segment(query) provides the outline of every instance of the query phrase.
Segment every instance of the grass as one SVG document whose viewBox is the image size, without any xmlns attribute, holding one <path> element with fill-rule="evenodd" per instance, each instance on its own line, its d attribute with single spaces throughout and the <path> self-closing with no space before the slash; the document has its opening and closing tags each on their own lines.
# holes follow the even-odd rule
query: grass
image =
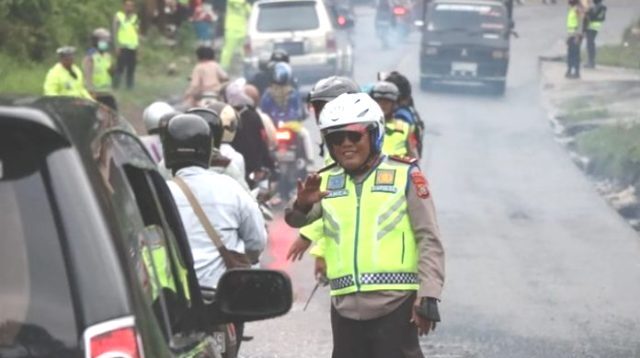
<svg viewBox="0 0 640 358">
<path fill-rule="evenodd" d="M 603 45 L 598 48 L 597 57 L 597 64 L 602 65 L 620 67 L 636 69 L 640 69 L 640 45 L 630 45 L 626 46 L 622 45 Z"/>
<path fill-rule="evenodd" d="M 568 122 L 577 122 L 603 119 L 611 117 L 610 111 L 605 107 L 599 108 L 582 108 L 569 110 L 565 114 L 558 116 L 558 119 Z"/>
<path fill-rule="evenodd" d="M 624 125 L 602 126 L 593 130 L 581 133 L 576 138 L 576 149 L 583 154 L 592 159 L 588 172 L 598 177 L 615 178 L 623 185 L 640 185 L 640 124 Z"/>
</svg>

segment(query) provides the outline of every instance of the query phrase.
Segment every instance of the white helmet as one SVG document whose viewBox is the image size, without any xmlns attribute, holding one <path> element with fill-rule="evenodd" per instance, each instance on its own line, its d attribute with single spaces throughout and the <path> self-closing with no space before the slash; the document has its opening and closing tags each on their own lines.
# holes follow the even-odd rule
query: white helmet
<svg viewBox="0 0 640 358">
<path fill-rule="evenodd" d="M 384 135 L 384 114 L 378 104 L 366 93 L 346 93 L 339 96 L 326 104 L 319 118 L 319 127 L 324 137 L 332 129 L 354 124 L 361 124 L 373 126 L 372 137 L 372 151 L 377 153 L 381 151 Z"/>
<path fill-rule="evenodd" d="M 146 129 L 148 133 L 153 133 L 158 129 L 161 118 L 167 114 L 175 111 L 172 106 L 165 102 L 158 101 L 153 103 L 146 108 L 143 113 L 143 121 L 145 125 Z"/>
<path fill-rule="evenodd" d="M 223 102 L 219 101 L 214 101 L 206 107 L 216 112 L 220 118 L 221 118 L 224 130 L 222 138 L 222 143 L 231 143 L 234 139 L 236 135 L 239 125 L 239 118 L 238 114 L 232 106 Z"/>
</svg>

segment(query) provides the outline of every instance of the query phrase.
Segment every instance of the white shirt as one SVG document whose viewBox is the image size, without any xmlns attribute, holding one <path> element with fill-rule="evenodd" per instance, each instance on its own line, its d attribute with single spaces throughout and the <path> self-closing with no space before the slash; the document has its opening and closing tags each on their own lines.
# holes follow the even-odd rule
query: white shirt
<svg viewBox="0 0 640 358">
<path fill-rule="evenodd" d="M 236 172 L 240 172 L 243 178 L 246 178 L 245 163 L 244 158 L 242 154 L 238 152 L 228 143 L 222 143 L 220 147 L 220 153 L 231 160 L 230 166 L 235 166 Z"/>
<path fill-rule="evenodd" d="M 240 252 L 253 251 L 261 252 L 265 246 L 267 237 L 263 217 L 255 200 L 235 181 L 228 176 L 219 174 L 203 168 L 193 166 L 181 169 L 175 174 L 185 181 L 199 202 L 227 249 Z M 206 232 L 181 189 L 173 182 L 169 180 L 168 184 L 180 213 L 191 248 L 194 261 L 194 266 L 200 285 L 206 287 L 216 287 L 219 279 L 226 270 L 223 260 L 211 239 Z"/>
</svg>

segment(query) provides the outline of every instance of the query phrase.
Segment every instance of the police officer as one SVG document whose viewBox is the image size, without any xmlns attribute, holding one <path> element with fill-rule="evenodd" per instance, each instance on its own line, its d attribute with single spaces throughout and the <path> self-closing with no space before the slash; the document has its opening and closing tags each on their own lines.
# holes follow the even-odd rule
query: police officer
<svg viewBox="0 0 640 358">
<path fill-rule="evenodd" d="M 115 47 L 117 58 L 117 66 L 113 84 L 115 88 L 119 88 L 121 77 L 126 72 L 126 84 L 128 89 L 132 89 L 134 85 L 134 76 L 137 63 L 137 52 L 139 45 L 139 20 L 135 10 L 135 2 L 132 0 L 124 0 L 124 6 L 123 11 L 118 11 L 114 17 L 113 26 L 115 36 L 116 36 Z"/>
<path fill-rule="evenodd" d="M 440 240 L 433 203 L 426 179 L 417 166 L 415 160 L 381 155 L 384 136 L 384 116 L 378 105 L 366 94 L 344 94 L 327 104 L 320 117 L 320 128 L 335 163 L 312 175 L 298 185 L 298 197 L 286 210 L 285 221 L 293 227 L 301 227 L 319 219 L 323 224 L 325 240 L 326 275 L 330 283 L 332 300 L 331 317 L 333 336 L 333 358 L 373 358 L 422 357 L 417 335 L 428 334 L 439 320 L 438 304 L 444 280 L 444 251 Z"/>
<path fill-rule="evenodd" d="M 266 236 L 263 218 L 256 202 L 231 178 L 208 170 L 212 144 L 212 139 L 209 124 L 200 116 L 193 114 L 180 114 L 170 119 L 167 124 L 164 145 L 166 163 L 176 177 L 180 178 L 192 192 L 227 249 L 247 254 L 255 261 L 265 246 Z M 201 286 L 215 288 L 220 277 L 227 269 L 219 252 L 200 221 L 185 194 L 175 181 L 169 181 L 168 184 L 180 213 L 193 254 L 195 271 Z"/>
<path fill-rule="evenodd" d="M 235 54 L 240 51 L 244 43 L 247 32 L 247 24 L 251 9 L 251 5 L 245 0 L 227 0 L 224 28 L 225 29 L 224 38 L 224 46 L 222 50 L 220 65 L 229 73 L 231 69 L 232 60 Z"/>
<path fill-rule="evenodd" d="M 320 80 L 314 85 L 308 95 L 307 101 L 312 106 L 316 122 L 319 123 L 320 116 L 326 104 L 330 101 L 345 93 L 360 93 L 360 88 L 356 82 L 348 77 L 338 76 L 331 76 Z M 298 237 L 292 244 L 287 255 L 287 259 L 296 260 L 301 260 L 304 254 L 312 242 L 319 242 L 323 236 L 323 229 L 321 221 L 317 221 L 301 229 Z M 324 157 L 325 164 L 331 164 L 333 160 L 325 146 L 324 141 L 320 145 L 320 155 Z M 323 263 L 317 263 L 318 266 Z"/>
<path fill-rule="evenodd" d="M 584 67 L 591 68 L 595 68 L 596 49 L 595 42 L 597 35 L 601 28 L 606 16 L 607 7 L 602 4 L 603 0 L 594 0 L 594 5 L 588 11 L 586 15 L 587 22 L 586 29 L 586 38 L 588 61 L 587 65 Z"/>
<path fill-rule="evenodd" d="M 85 89 L 83 74 L 79 67 L 74 64 L 75 47 L 65 46 L 58 48 L 56 52 L 59 58 L 59 62 L 50 69 L 47 74 L 44 83 L 44 96 L 68 96 L 89 99 L 93 99 L 89 92 Z"/>
<path fill-rule="evenodd" d="M 112 58 L 109 51 L 110 35 L 109 30 L 102 28 L 98 28 L 93 31 L 91 38 L 92 46 L 87 52 L 83 62 L 83 66 L 86 89 L 93 95 L 97 101 L 106 105 L 116 111 L 117 107 L 116 101 L 111 92 L 112 84 L 112 79 L 111 75 L 113 68 Z"/>
<path fill-rule="evenodd" d="M 385 118 L 385 138 L 382 150 L 384 154 L 404 157 L 408 156 L 419 159 L 419 156 L 415 147 L 415 141 L 412 141 L 412 125 L 403 120 L 394 117 L 396 107 L 399 94 L 399 90 L 395 84 L 385 81 L 380 81 L 374 85 L 370 92 L 371 97 L 376 101 L 383 111 Z"/>
<path fill-rule="evenodd" d="M 567 32 L 567 70 L 565 76 L 566 78 L 575 79 L 580 78 L 580 63 L 581 59 L 580 50 L 583 32 L 583 10 L 579 0 L 568 0 L 569 8 L 567 14 L 566 24 Z"/>
<path fill-rule="evenodd" d="M 399 91 L 397 106 L 394 115 L 395 118 L 403 120 L 410 124 L 413 130 L 411 137 L 417 151 L 418 156 L 422 156 L 423 140 L 425 125 L 414 104 L 411 85 L 407 77 L 396 71 L 392 71 L 391 73 L 382 75 L 379 79 L 390 82 L 396 85 Z"/>
</svg>

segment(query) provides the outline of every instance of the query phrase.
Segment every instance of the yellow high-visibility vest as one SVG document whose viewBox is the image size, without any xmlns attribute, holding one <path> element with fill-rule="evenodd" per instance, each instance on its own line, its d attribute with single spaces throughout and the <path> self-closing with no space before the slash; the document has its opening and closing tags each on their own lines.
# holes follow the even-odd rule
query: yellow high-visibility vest
<svg viewBox="0 0 640 358">
<path fill-rule="evenodd" d="M 404 157 L 409 154 L 408 147 L 409 136 L 411 133 L 411 125 L 404 121 L 399 119 L 393 119 L 393 120 L 385 124 L 385 136 L 382 149 L 382 152 L 387 155 L 395 155 Z"/>
<path fill-rule="evenodd" d="M 324 248 L 324 255 L 327 265 L 327 275 L 330 281 L 332 296 L 343 295 L 352 293 L 385 290 L 417 290 L 419 285 L 418 280 L 418 249 L 407 211 L 406 190 L 411 165 L 385 157 L 362 184 L 356 185 L 343 169 L 337 166 L 320 174 L 322 178 L 321 190 L 330 192 L 321 202 L 323 213 L 322 217 Z"/>
<path fill-rule="evenodd" d="M 119 24 L 118 29 L 116 36 L 118 46 L 129 49 L 137 49 L 139 44 L 138 31 L 138 18 L 136 14 L 132 14 L 129 18 L 123 11 L 119 11 L 116 15 L 116 18 Z"/>
<path fill-rule="evenodd" d="M 67 96 L 91 99 L 93 98 L 91 96 L 84 86 L 84 80 L 82 72 L 77 65 L 72 65 L 72 70 L 76 75 L 75 79 L 66 68 L 60 63 L 58 63 L 50 69 L 45 79 L 44 86 L 44 96 Z"/>
<path fill-rule="evenodd" d="M 580 25 L 580 21 L 577 7 L 576 6 L 572 6 L 569 10 L 567 16 L 566 24 L 568 33 L 574 33 L 578 31 Z"/>
<path fill-rule="evenodd" d="M 97 51 L 92 55 L 93 65 L 93 74 L 92 79 L 93 85 L 95 90 L 103 92 L 111 90 L 112 80 L 111 75 L 109 71 L 112 65 L 112 58 L 110 54 L 106 52 L 101 53 Z"/>
</svg>

